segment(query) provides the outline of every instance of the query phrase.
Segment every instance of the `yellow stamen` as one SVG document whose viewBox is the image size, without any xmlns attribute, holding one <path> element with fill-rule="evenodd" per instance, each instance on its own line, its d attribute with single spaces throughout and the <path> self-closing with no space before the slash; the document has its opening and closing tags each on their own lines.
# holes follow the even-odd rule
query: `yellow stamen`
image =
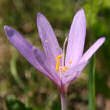
<svg viewBox="0 0 110 110">
<path fill-rule="evenodd" d="M 62 55 L 58 55 L 60 56 L 57 56 L 56 61 L 57 59 L 57 61 L 61 59 Z"/>
<path fill-rule="evenodd" d="M 65 72 L 68 68 L 69 67 L 65 66 L 63 68 L 63 72 Z"/>
<path fill-rule="evenodd" d="M 62 70 L 64 68 L 62 66 L 58 68 Z"/>
<path fill-rule="evenodd" d="M 63 72 L 67 71 L 69 67 L 67 66 L 60 66 L 60 60 L 62 56 L 63 55 L 59 55 L 58 57 L 57 55 L 56 62 L 57 60 L 56 67 L 56 71 L 62 70 L 62 72 Z M 69 64 L 72 64 L 72 61 L 69 61 Z"/>
<path fill-rule="evenodd" d="M 56 71 L 59 71 L 60 60 L 62 56 L 63 55 L 59 55 L 58 57 L 57 55 L 56 62 L 57 60 L 56 67 Z"/>
<path fill-rule="evenodd" d="M 59 68 L 60 60 L 57 60 L 56 67 L 56 71 L 59 71 Z"/>
<path fill-rule="evenodd" d="M 69 61 L 69 64 L 72 64 L 72 61 Z"/>
</svg>

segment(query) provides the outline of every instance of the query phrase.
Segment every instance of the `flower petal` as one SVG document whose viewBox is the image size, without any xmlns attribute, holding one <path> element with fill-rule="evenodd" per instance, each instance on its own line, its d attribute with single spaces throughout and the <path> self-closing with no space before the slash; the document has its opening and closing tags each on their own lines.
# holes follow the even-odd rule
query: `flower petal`
<svg viewBox="0 0 110 110">
<path fill-rule="evenodd" d="M 105 37 L 101 37 L 103 38 L 100 38 L 87 50 L 82 57 L 80 61 L 81 62 L 88 61 L 91 57 L 100 47 L 104 42 L 105 41 Z"/>
<path fill-rule="evenodd" d="M 43 47 L 45 51 L 46 55 L 48 58 L 49 59 L 53 61 L 54 64 L 56 61 L 56 57 L 62 53 L 62 51 L 59 45 L 53 30 L 50 24 L 44 16 L 40 13 L 38 13 L 37 18 L 37 25 L 39 34 L 43 45 Z"/>
<path fill-rule="evenodd" d="M 83 51 L 85 41 L 86 31 L 86 19 L 85 14 L 83 9 L 82 9 L 80 10 L 76 13 L 76 14 L 74 18 L 70 29 L 68 42 L 67 49 L 66 57 L 65 62 L 66 65 L 69 66 L 69 61 L 72 61 L 72 66 L 76 64 L 79 59 L 81 58 Z"/>
<path fill-rule="evenodd" d="M 89 62 L 83 62 L 79 64 L 71 67 L 70 69 L 66 71 L 62 77 L 62 83 L 67 86 L 74 80 L 78 77 L 80 73 L 84 68 L 87 64 Z"/>
<path fill-rule="evenodd" d="M 42 64 L 42 66 L 46 71 L 47 69 L 47 73 L 48 72 L 50 76 L 54 78 L 55 82 L 60 84 L 60 79 L 56 71 L 54 66 L 50 63 L 45 54 L 44 54 L 40 51 L 37 49 L 33 47 L 33 53 L 36 58 L 38 61 L 41 66 Z"/>
<path fill-rule="evenodd" d="M 19 52 L 27 59 L 29 63 L 30 63 L 36 68 L 43 73 L 48 77 L 49 77 L 48 74 L 48 73 L 44 68 L 43 70 L 42 65 L 39 64 L 37 60 L 33 55 L 32 49 L 32 45 L 25 40 L 20 34 L 21 33 L 19 33 L 14 29 L 8 26 L 4 26 L 4 29 L 6 33 L 8 39 Z"/>
</svg>

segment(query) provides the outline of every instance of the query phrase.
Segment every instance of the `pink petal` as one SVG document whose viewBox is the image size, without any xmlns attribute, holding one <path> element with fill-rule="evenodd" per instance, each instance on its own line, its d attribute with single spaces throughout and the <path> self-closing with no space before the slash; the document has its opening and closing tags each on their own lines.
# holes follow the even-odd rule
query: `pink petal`
<svg viewBox="0 0 110 110">
<path fill-rule="evenodd" d="M 53 30 L 50 24 L 46 18 L 40 13 L 38 13 L 37 18 L 37 25 L 39 34 L 43 45 L 43 47 L 45 51 L 46 55 L 48 58 L 49 59 L 54 63 L 56 62 L 56 57 L 62 53 L 62 51 L 59 45 Z"/>
<path fill-rule="evenodd" d="M 100 47 L 104 42 L 105 41 L 105 37 L 101 37 L 103 38 L 100 38 L 87 50 L 82 57 L 80 61 L 81 62 L 88 61 L 92 56 Z"/>
<path fill-rule="evenodd" d="M 35 57 L 34 57 L 32 49 L 33 48 L 31 44 L 26 41 L 19 32 L 18 32 L 14 29 L 8 26 L 4 26 L 4 29 L 6 33 L 8 39 L 19 52 L 26 58 L 29 63 L 30 63 L 36 68 L 43 73 L 45 73 L 43 74 L 50 78 L 48 75 L 48 73 L 42 66 L 42 64 L 41 66 Z"/>
<path fill-rule="evenodd" d="M 44 54 L 40 51 L 34 47 L 33 48 L 33 53 L 40 65 L 42 65 L 42 66 L 46 71 L 47 69 L 47 71 L 52 78 L 53 78 L 55 82 L 60 84 L 60 79 L 55 69 L 54 65 L 51 64 L 47 58 L 45 54 Z"/>
<path fill-rule="evenodd" d="M 67 86 L 68 85 L 79 76 L 80 73 L 84 68 L 87 64 L 89 62 L 83 62 L 79 64 L 78 64 L 74 66 L 73 66 L 65 72 L 62 78 L 62 83 Z"/>
<path fill-rule="evenodd" d="M 79 10 L 76 14 L 74 18 L 70 29 L 68 43 L 67 47 L 67 51 L 65 63 L 68 67 L 69 65 L 69 61 L 72 61 L 72 66 L 76 64 L 81 57 L 82 55 L 85 41 L 86 31 L 86 19 L 85 14 L 83 9 Z"/>
</svg>

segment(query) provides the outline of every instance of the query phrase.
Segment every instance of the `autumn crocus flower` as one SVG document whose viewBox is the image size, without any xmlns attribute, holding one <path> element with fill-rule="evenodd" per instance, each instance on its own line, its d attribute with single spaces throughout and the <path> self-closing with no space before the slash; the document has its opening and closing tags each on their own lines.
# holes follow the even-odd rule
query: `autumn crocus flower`
<svg viewBox="0 0 110 110">
<path fill-rule="evenodd" d="M 38 13 L 37 18 L 37 24 L 38 30 L 42 43 L 44 50 L 44 52 L 33 46 L 24 39 L 21 34 L 14 29 L 8 26 L 4 26 L 5 31 L 8 39 L 14 46 L 31 64 L 45 75 L 55 83 L 58 87 L 60 89 L 61 95 L 62 110 L 66 110 L 65 98 L 65 94 L 67 91 L 67 89 L 71 82 L 76 79 L 87 64 L 90 58 L 104 42 L 105 40 L 105 38 L 103 37 L 99 39 L 83 54 L 85 40 L 86 32 L 86 21 L 85 14 L 83 8 L 76 13 L 76 14 L 73 20 L 68 37 L 68 43 L 66 52 L 66 56 L 65 53 L 65 47 L 66 39 L 63 48 L 62 50 L 59 45 L 53 30 L 50 24 L 44 16 L 40 13 Z"/>
</svg>

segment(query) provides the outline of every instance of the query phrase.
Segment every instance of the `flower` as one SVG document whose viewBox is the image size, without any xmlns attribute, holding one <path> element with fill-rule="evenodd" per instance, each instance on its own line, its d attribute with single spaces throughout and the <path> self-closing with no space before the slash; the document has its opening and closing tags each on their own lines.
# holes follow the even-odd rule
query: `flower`
<svg viewBox="0 0 110 110">
<path fill-rule="evenodd" d="M 67 46 L 66 55 L 65 54 L 65 46 L 67 39 L 65 40 L 64 45 L 62 50 L 59 45 L 53 30 L 50 24 L 44 16 L 40 13 L 37 14 L 37 24 L 38 30 L 42 43 L 44 50 L 44 52 L 33 46 L 27 41 L 23 38 L 21 34 L 14 29 L 8 26 L 4 26 L 5 31 L 8 39 L 19 52 L 36 68 L 40 71 L 50 79 L 60 88 L 61 92 L 66 92 L 67 89 L 71 82 L 76 79 L 87 64 L 89 60 L 91 57 L 104 42 L 105 41 L 105 37 L 100 38 L 83 54 L 85 40 L 86 32 L 86 19 L 85 14 L 83 8 L 76 13 L 76 14 L 73 20 L 68 37 L 68 42 Z"/>
</svg>

